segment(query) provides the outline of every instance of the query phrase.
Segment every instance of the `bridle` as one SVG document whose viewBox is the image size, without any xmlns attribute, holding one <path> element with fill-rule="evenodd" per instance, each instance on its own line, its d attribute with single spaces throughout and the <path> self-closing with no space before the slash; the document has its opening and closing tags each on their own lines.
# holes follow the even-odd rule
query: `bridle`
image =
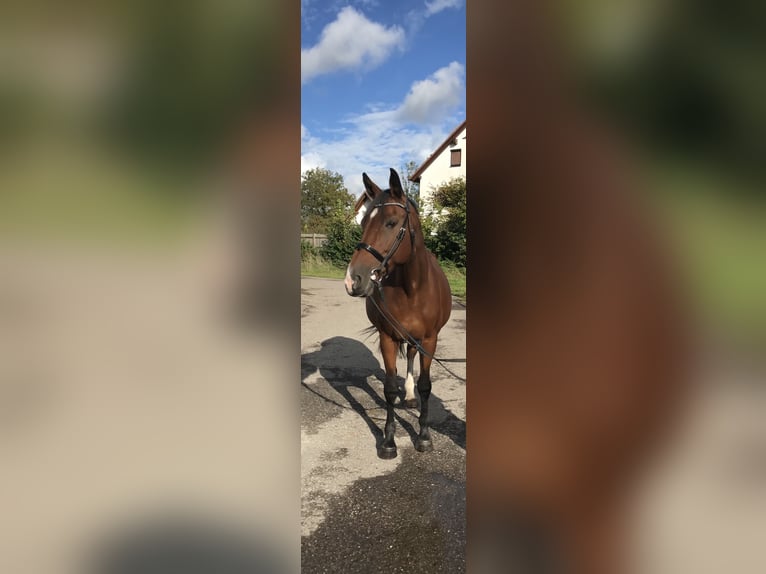
<svg viewBox="0 0 766 574">
<path fill-rule="evenodd" d="M 410 199 L 406 198 L 405 203 L 391 202 L 386 202 L 374 206 L 374 208 L 389 206 L 394 206 L 399 207 L 405 210 L 406 214 L 405 218 L 395 238 L 387 250 L 385 255 L 381 254 L 378 250 L 366 243 L 362 242 L 357 243 L 355 250 L 366 250 L 376 258 L 381 264 L 370 272 L 371 280 L 378 285 L 388 274 L 388 263 L 394 255 L 401 244 L 409 227 L 412 248 L 414 248 L 414 236 L 415 232 L 413 228 L 409 226 L 410 220 L 410 210 L 409 205 Z"/>
</svg>

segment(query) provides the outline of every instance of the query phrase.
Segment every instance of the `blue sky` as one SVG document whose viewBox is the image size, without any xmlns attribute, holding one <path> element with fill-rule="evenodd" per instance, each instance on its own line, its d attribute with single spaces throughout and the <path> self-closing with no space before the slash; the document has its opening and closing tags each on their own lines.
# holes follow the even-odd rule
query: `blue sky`
<svg viewBox="0 0 766 574">
<path fill-rule="evenodd" d="M 362 190 L 361 173 L 365 171 L 382 186 L 387 186 L 389 166 L 398 170 L 408 159 L 421 163 L 465 117 L 465 0 L 301 0 L 302 149 L 301 171 L 319 166 L 341 173 L 349 190 L 357 196 Z"/>
</svg>

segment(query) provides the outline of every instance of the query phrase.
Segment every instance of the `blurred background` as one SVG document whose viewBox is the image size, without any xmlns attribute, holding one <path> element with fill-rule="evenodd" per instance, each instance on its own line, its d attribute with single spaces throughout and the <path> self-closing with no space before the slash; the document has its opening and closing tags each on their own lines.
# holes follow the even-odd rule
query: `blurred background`
<svg viewBox="0 0 766 574">
<path fill-rule="evenodd" d="M 636 572 L 759 572 L 766 568 L 766 557 L 758 534 L 766 528 L 766 355 L 766 74 L 766 5 L 752 0 L 618 0 L 565 0 L 559 3 L 562 42 L 574 59 L 573 74 L 580 91 L 573 95 L 598 112 L 629 145 L 648 199 L 666 233 L 696 317 L 699 352 L 695 381 L 699 392 L 693 396 L 685 426 L 653 482 L 649 482 L 637 519 Z"/>
<path fill-rule="evenodd" d="M 518 101 L 529 103 L 522 86 L 514 87 L 508 78 L 541 77 L 536 95 L 551 85 L 561 87 L 545 65 L 567 59 L 564 100 L 589 109 L 611 132 L 605 148 L 630 162 L 630 177 L 637 173 L 638 204 L 649 208 L 685 287 L 685 301 L 693 313 L 695 344 L 694 387 L 678 433 L 668 440 L 664 454 L 636 505 L 633 571 L 642 573 L 763 572 L 766 568 L 762 534 L 766 529 L 766 339 L 766 75 L 766 5 L 753 0 L 553 0 L 549 2 L 518 1 L 509 3 L 475 1 L 468 7 L 468 79 L 469 123 L 473 120 L 474 166 L 483 152 L 489 158 L 488 165 L 516 142 L 525 151 L 526 141 L 515 142 L 502 131 L 524 121 L 524 112 L 503 110 L 494 95 L 521 93 Z M 473 294 L 498 277 L 483 271 L 482 255 L 490 264 L 497 253 L 483 253 L 471 233 L 479 211 L 491 214 L 512 203 L 502 198 L 470 197 L 468 210 L 470 275 L 479 279 L 470 289 Z M 507 356 L 497 356 L 491 367 L 471 361 L 479 347 L 492 346 L 494 334 L 482 327 L 482 297 L 469 305 L 469 374 L 505 372 Z M 498 38 L 497 15 L 551 16 L 551 22 L 506 23 L 508 38 Z M 485 128 L 497 126 L 498 141 L 481 146 L 476 115 L 488 108 Z M 469 453 L 483 415 L 469 390 Z M 502 396 L 505 380 L 494 382 L 486 375 L 474 396 Z M 478 169 L 470 175 L 482 176 L 484 184 L 495 181 L 499 192 L 515 174 L 487 174 Z M 492 300 L 484 317 L 488 322 L 512 305 Z M 492 70 L 471 59 L 471 52 L 494 58 Z M 539 48 L 537 41 L 545 48 L 524 59 L 518 46 Z M 491 421 L 500 434 L 510 424 L 499 417 Z M 481 248 L 495 244 L 490 231 Z M 484 19 L 490 31 L 474 25 Z M 524 38 L 514 44 L 514 31 Z M 560 92 L 550 100 L 560 105 Z M 552 346 L 560 339 L 550 336 Z"/>
<path fill-rule="evenodd" d="M 0 468 L 0 572 L 278 572 L 298 570 L 299 439 L 291 381 L 298 381 L 298 337 L 299 9 L 297 3 L 228 1 L 8 1 L 0 5 Z"/>
<path fill-rule="evenodd" d="M 5 0 L 0 8 L 0 469 L 0 570 L 6 572 L 149 572 L 152 560 L 212 565 L 207 572 L 297 571 L 299 496 L 297 400 L 299 326 L 299 8 L 297 3 L 226 1 L 189 2 Z M 650 572 L 762 572 L 766 560 L 759 535 L 766 523 L 766 449 L 764 363 L 766 344 L 766 34 L 766 6 L 753 0 L 561 0 L 559 37 L 576 62 L 573 70 L 581 98 L 625 135 L 640 163 L 649 198 L 668 228 L 700 319 L 699 331 L 707 350 L 700 379 L 706 384 L 684 449 L 657 492 L 646 530 L 656 565 Z"/>
<path fill-rule="evenodd" d="M 558 3 L 562 42 L 574 61 L 573 74 L 581 92 L 576 95 L 598 112 L 632 147 L 633 156 L 643 171 L 652 200 L 674 235 L 673 239 L 702 317 L 720 344 L 762 355 L 766 338 L 766 161 L 766 78 L 762 73 L 766 59 L 766 11 L 761 3 L 750 0 L 669 0 L 564 0 Z"/>
</svg>

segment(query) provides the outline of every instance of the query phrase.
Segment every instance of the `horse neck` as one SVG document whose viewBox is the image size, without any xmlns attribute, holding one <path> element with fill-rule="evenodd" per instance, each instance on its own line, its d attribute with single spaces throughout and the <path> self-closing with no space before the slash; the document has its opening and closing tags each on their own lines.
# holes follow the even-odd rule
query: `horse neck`
<svg viewBox="0 0 766 574">
<path fill-rule="evenodd" d="M 408 296 L 412 296 L 425 282 L 427 278 L 428 268 L 428 258 L 422 233 L 417 225 L 413 234 L 407 229 L 407 236 L 404 241 L 412 241 L 411 250 L 411 256 L 407 262 L 399 266 L 399 281 L 396 282 L 404 289 Z"/>
</svg>

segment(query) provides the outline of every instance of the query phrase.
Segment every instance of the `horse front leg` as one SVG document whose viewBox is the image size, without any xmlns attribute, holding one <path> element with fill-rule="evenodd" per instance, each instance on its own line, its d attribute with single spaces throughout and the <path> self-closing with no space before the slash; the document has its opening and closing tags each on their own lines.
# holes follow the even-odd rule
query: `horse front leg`
<svg viewBox="0 0 766 574">
<path fill-rule="evenodd" d="M 424 452 L 433 450 L 428 420 L 429 406 L 429 400 L 431 391 L 430 367 L 436 348 L 436 337 L 432 339 L 424 339 L 422 343 L 423 349 L 431 356 L 421 353 L 420 356 L 420 373 L 417 383 L 417 387 L 420 398 L 420 414 L 419 419 L 420 431 L 415 443 L 415 448 L 420 452 Z"/>
<path fill-rule="evenodd" d="M 387 415 L 384 430 L 384 438 L 378 450 L 379 457 L 383 459 L 394 459 L 397 455 L 397 450 L 394 438 L 396 426 L 394 415 L 394 405 L 399 395 L 399 391 L 397 379 L 396 362 L 397 353 L 399 344 L 388 336 L 382 333 L 380 335 L 380 347 L 383 358 L 385 370 L 384 391 L 387 407 Z"/>
</svg>

